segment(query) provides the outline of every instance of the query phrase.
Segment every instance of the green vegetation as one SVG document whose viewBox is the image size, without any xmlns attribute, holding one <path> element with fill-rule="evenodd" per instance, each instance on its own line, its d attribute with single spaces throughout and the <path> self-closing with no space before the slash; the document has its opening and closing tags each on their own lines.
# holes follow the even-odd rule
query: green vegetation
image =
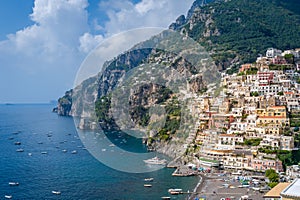
<svg viewBox="0 0 300 200">
<path fill-rule="evenodd" d="M 268 169 L 267 171 L 266 169 L 265 176 L 268 177 L 269 181 L 270 181 L 268 185 L 270 185 L 268 186 L 272 188 L 275 187 L 279 182 L 279 176 L 274 169 Z"/>
<path fill-rule="evenodd" d="M 262 139 L 260 138 L 255 138 L 253 139 L 246 139 L 244 140 L 244 144 L 250 146 L 258 146 L 260 143 Z"/>
<path fill-rule="evenodd" d="M 108 124 L 112 122 L 112 118 L 109 115 L 109 111 L 111 103 L 111 97 L 109 94 L 108 96 L 104 96 L 99 99 L 95 102 L 95 110 L 97 118 L 100 123 Z"/>
<path fill-rule="evenodd" d="M 291 113 L 289 117 L 290 117 L 290 126 L 293 127 L 298 127 L 299 129 L 300 125 L 300 112 L 293 112 L 295 113 Z"/>
<path fill-rule="evenodd" d="M 289 65 L 280 65 L 270 64 L 269 67 L 270 70 L 284 70 L 282 71 L 293 69 L 293 66 Z"/>
<path fill-rule="evenodd" d="M 165 107 L 166 113 L 167 115 L 165 125 L 161 130 L 159 130 L 157 137 L 161 140 L 166 141 L 170 139 L 172 134 L 175 134 L 178 129 L 179 129 L 180 125 L 181 111 L 181 107 L 178 100 L 174 98 L 169 102 L 168 102 L 166 106 Z"/>
<path fill-rule="evenodd" d="M 251 92 L 250 95 L 251 96 L 258 97 L 259 95 L 259 94 L 256 90 L 255 92 Z"/>
<path fill-rule="evenodd" d="M 276 94 L 282 96 L 284 95 L 283 91 L 281 91 Z"/>
<path fill-rule="evenodd" d="M 209 26 L 210 31 L 220 33 L 207 37 L 202 36 L 206 31 L 205 20 L 200 20 L 193 26 L 192 30 L 187 29 L 189 35 L 209 50 L 213 50 L 216 53 L 211 57 L 219 64 L 223 67 L 229 66 L 232 58 L 238 56 L 241 63 L 253 62 L 259 53 L 264 54 L 267 48 L 272 47 L 283 49 L 297 48 L 300 43 L 300 10 L 295 6 L 300 4 L 295 0 L 288 1 L 276 0 L 257 0 L 247 1 L 234 0 L 230 1 L 217 1 L 201 8 L 201 13 L 205 14 L 210 16 L 213 22 Z"/>
</svg>

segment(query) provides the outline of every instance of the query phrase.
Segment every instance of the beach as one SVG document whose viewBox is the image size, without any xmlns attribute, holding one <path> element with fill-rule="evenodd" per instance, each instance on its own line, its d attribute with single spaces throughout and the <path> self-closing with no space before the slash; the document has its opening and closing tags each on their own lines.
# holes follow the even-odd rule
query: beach
<svg viewBox="0 0 300 200">
<path fill-rule="evenodd" d="M 193 192 L 189 199 L 192 200 L 196 198 L 202 199 L 201 198 L 212 200 L 216 199 L 217 200 L 229 198 L 230 199 L 236 199 L 234 200 L 240 199 L 241 196 L 248 195 L 250 200 L 251 199 L 255 200 L 262 199 L 264 194 L 249 188 L 242 188 L 240 182 L 228 179 L 231 181 L 225 181 L 226 179 L 225 180 L 219 176 L 215 174 L 202 174 L 201 173 L 199 182 Z M 232 177 L 227 177 L 230 178 L 234 178 Z"/>
</svg>

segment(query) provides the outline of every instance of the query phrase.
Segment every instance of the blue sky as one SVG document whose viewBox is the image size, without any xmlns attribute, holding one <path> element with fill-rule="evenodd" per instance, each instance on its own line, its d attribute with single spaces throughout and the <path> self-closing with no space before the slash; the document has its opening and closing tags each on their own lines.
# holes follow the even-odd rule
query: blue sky
<svg viewBox="0 0 300 200">
<path fill-rule="evenodd" d="M 81 64 L 90 51 L 103 41 L 119 33 L 137 28 L 152 27 L 161 27 L 165 28 L 181 14 L 186 14 L 191 5 L 194 0 L 0 0 L 0 103 L 30 103 L 47 102 L 54 100 L 63 95 L 66 90 L 70 89 L 73 85 L 74 79 Z"/>
</svg>

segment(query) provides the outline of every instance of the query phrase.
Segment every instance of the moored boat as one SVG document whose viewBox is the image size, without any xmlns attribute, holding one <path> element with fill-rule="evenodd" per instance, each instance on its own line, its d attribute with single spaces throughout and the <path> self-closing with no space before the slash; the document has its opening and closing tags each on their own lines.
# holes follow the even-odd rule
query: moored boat
<svg viewBox="0 0 300 200">
<path fill-rule="evenodd" d="M 151 182 L 155 179 L 153 178 L 145 178 L 144 181 Z"/>
<path fill-rule="evenodd" d="M 17 182 L 9 182 L 8 184 L 11 186 L 18 186 L 20 184 Z"/>
<path fill-rule="evenodd" d="M 12 195 L 5 195 L 4 197 L 7 199 L 12 199 Z"/>
<path fill-rule="evenodd" d="M 182 189 L 169 189 L 168 191 L 170 194 L 175 195 L 182 194 L 183 193 Z"/>
<path fill-rule="evenodd" d="M 16 152 L 24 152 L 24 149 L 17 149 Z"/>
<path fill-rule="evenodd" d="M 167 161 L 168 160 L 158 158 L 156 155 L 155 157 L 154 157 L 150 159 L 144 160 L 145 163 L 153 165 L 166 165 Z"/>
<path fill-rule="evenodd" d="M 150 184 L 144 184 L 144 187 L 152 187 L 152 185 Z"/>
<path fill-rule="evenodd" d="M 59 191 L 54 191 L 53 189 L 52 194 L 59 195 L 62 193 Z"/>
</svg>

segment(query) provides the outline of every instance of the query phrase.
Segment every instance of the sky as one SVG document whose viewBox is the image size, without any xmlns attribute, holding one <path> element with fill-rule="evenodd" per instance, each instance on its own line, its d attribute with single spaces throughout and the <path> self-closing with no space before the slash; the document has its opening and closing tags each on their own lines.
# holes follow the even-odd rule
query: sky
<svg viewBox="0 0 300 200">
<path fill-rule="evenodd" d="M 64 94 L 65 91 L 72 88 L 77 73 L 81 64 L 89 53 L 98 45 L 112 37 L 123 32 L 138 28 L 156 27 L 161 28 L 167 28 L 181 14 L 186 15 L 194 0 L 0 0 L 0 103 L 46 103 L 51 100 L 55 100 Z"/>
</svg>

